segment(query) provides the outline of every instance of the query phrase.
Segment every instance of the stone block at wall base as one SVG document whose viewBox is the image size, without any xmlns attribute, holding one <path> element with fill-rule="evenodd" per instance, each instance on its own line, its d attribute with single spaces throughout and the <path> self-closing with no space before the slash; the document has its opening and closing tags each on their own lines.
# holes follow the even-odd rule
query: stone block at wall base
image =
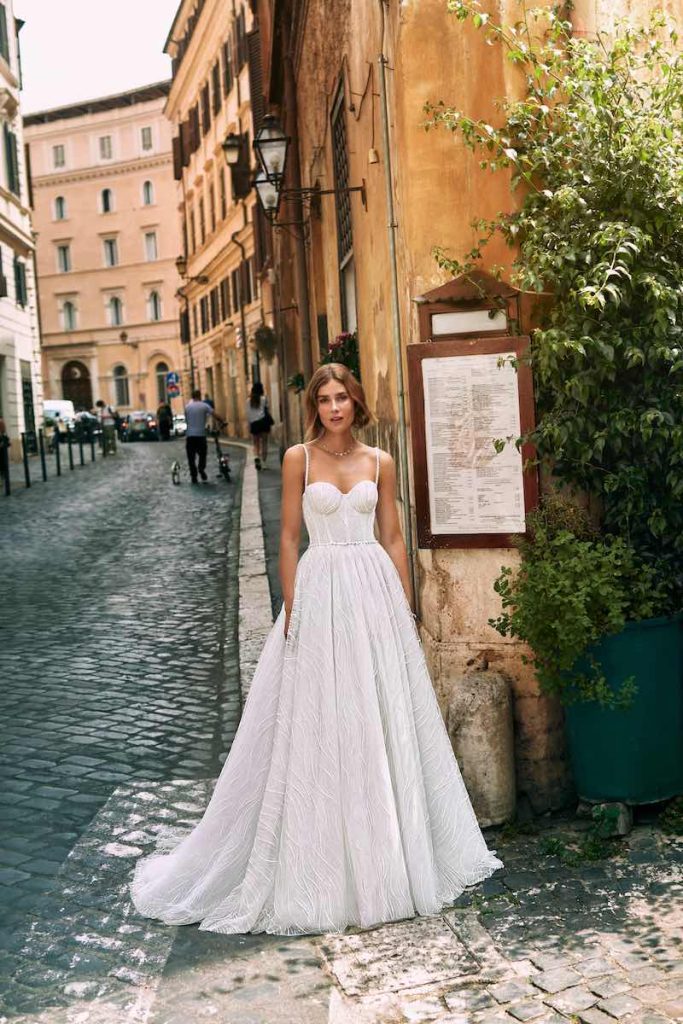
<svg viewBox="0 0 683 1024">
<path fill-rule="evenodd" d="M 423 646 L 438 701 L 445 720 L 457 681 L 467 670 L 468 662 L 485 658 L 491 668 L 503 673 L 509 680 L 512 694 L 515 731 L 514 744 L 517 792 L 525 795 L 536 814 L 567 807 L 574 798 L 574 789 L 568 761 L 562 709 L 558 699 L 541 695 L 532 668 L 522 662 L 523 646 L 506 642 L 483 644 L 470 641 L 438 641 L 422 625 L 421 632 Z"/>
</svg>

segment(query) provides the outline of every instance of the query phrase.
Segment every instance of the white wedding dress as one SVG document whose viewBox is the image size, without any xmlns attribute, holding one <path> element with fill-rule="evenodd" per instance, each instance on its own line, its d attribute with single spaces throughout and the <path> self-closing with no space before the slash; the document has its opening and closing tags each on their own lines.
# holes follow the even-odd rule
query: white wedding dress
<svg viewBox="0 0 683 1024">
<path fill-rule="evenodd" d="M 430 680 L 416 627 L 395 566 L 373 535 L 378 480 L 362 480 L 345 494 L 329 482 L 308 483 L 308 450 L 302 507 L 311 543 L 298 564 L 289 632 L 284 637 L 284 611 L 280 612 L 259 658 L 238 732 L 202 821 L 170 854 L 155 854 L 138 862 L 131 890 L 137 911 L 175 925 L 200 922 L 200 928 L 222 933 L 268 932 L 277 934 L 322 933 L 435 913 L 455 899 L 464 888 L 491 875 L 502 864 L 486 847 L 457 765 Z"/>
</svg>

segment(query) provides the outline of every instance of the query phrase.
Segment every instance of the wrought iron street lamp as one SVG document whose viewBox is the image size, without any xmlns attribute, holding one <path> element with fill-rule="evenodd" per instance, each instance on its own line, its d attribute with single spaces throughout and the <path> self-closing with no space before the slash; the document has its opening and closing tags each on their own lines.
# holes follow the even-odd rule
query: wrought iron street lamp
<svg viewBox="0 0 683 1024">
<path fill-rule="evenodd" d="M 227 135 L 222 144 L 223 151 L 226 162 L 229 167 L 233 167 L 239 163 L 242 147 L 242 141 L 241 137 L 233 132 Z"/>
<path fill-rule="evenodd" d="M 365 181 L 361 185 L 342 189 L 322 189 L 317 185 L 305 188 L 283 188 L 285 170 L 288 148 L 291 140 L 283 132 L 275 115 L 266 115 L 254 140 L 253 147 L 257 155 L 261 168 L 253 181 L 266 218 L 275 226 L 281 199 L 295 197 L 315 203 L 321 195 L 336 195 L 342 192 L 360 192 L 363 206 L 367 205 L 366 200 Z"/>
<path fill-rule="evenodd" d="M 190 283 L 206 284 L 210 281 L 207 275 L 187 276 L 187 257 L 182 253 L 175 259 L 175 266 L 180 277 L 184 279 L 184 284 L 177 289 L 177 297 L 183 298 L 185 306 L 183 313 L 184 325 L 181 318 L 181 340 L 187 344 L 190 369 L 190 376 L 191 390 L 194 391 L 195 385 L 195 368 L 191 342 L 190 307 L 189 299 L 186 289 Z"/>
</svg>

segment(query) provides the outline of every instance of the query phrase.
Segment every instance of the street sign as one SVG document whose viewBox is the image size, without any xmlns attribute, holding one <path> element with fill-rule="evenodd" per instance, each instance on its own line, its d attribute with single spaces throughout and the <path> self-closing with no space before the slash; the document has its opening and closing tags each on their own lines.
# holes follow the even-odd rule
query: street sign
<svg viewBox="0 0 683 1024">
<path fill-rule="evenodd" d="M 178 385 L 179 383 L 179 374 L 174 371 L 169 371 L 166 376 L 166 380 L 167 386 Z"/>
<path fill-rule="evenodd" d="M 169 398 L 174 398 L 180 396 L 180 388 L 178 384 L 167 384 L 167 394 Z"/>
</svg>

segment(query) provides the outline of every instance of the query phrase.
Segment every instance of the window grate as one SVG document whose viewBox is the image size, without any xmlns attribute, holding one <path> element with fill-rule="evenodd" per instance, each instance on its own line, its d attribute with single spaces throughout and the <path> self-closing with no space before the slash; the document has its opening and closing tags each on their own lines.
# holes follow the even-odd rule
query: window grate
<svg viewBox="0 0 683 1024">
<path fill-rule="evenodd" d="M 347 190 L 349 186 L 349 168 L 343 98 L 343 91 L 340 90 L 332 112 L 332 149 L 335 189 L 338 190 L 335 196 L 339 262 L 342 263 L 352 251 L 353 245 L 350 194 Z"/>
</svg>

